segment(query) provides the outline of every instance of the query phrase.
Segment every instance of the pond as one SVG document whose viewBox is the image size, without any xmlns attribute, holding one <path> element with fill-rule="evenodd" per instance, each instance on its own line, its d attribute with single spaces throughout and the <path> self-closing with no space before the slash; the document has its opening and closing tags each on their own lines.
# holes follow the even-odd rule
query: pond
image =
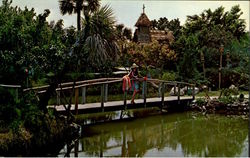
<svg viewBox="0 0 250 158">
<path fill-rule="evenodd" d="M 69 156 L 90 157 L 94 156 L 97 157 L 101 156 L 138 157 L 148 156 L 152 157 L 165 156 L 177 157 L 190 156 L 224 156 L 222 157 L 248 156 L 248 121 L 238 116 L 230 117 L 212 114 L 208 115 L 202 115 L 201 113 L 189 112 L 180 113 L 166 114 L 146 117 L 129 120 L 117 121 L 92 125 L 86 125 L 82 127 L 82 135 L 80 139 L 76 140 L 73 146 L 67 145 L 61 150 L 58 156 L 63 158 L 68 150 Z"/>
</svg>

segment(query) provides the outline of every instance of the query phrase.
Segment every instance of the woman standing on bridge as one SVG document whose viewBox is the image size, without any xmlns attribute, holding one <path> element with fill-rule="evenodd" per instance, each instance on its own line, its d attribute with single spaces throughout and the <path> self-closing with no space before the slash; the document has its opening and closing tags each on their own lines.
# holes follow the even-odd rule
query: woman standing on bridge
<svg viewBox="0 0 250 158">
<path fill-rule="evenodd" d="M 135 104 L 134 99 L 135 99 L 135 95 L 137 94 L 139 90 L 138 75 L 138 67 L 134 62 L 133 65 L 132 64 L 131 69 L 129 75 L 128 75 L 129 77 L 132 81 L 132 88 L 131 86 L 133 93 L 131 101 L 132 104 Z"/>
</svg>

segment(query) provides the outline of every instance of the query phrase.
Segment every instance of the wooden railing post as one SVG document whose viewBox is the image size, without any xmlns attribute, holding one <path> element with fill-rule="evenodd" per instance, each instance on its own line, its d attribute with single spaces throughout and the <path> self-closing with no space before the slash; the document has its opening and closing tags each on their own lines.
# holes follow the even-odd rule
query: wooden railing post
<svg viewBox="0 0 250 158">
<path fill-rule="evenodd" d="M 174 85 L 174 95 L 176 95 L 176 82 Z"/>
<path fill-rule="evenodd" d="M 60 105 L 60 91 L 56 91 L 57 97 L 57 105 Z"/>
<path fill-rule="evenodd" d="M 195 97 L 195 85 L 193 85 L 192 88 L 192 98 L 194 101 Z"/>
<path fill-rule="evenodd" d="M 104 90 L 105 84 L 102 84 L 101 87 L 101 107 L 103 113 L 104 111 Z"/>
<path fill-rule="evenodd" d="M 143 96 L 144 102 L 144 106 L 146 109 L 146 104 L 147 90 L 147 82 L 145 79 L 143 82 L 143 92 L 144 90 Z"/>
<path fill-rule="evenodd" d="M 178 88 L 178 97 L 177 95 L 178 100 L 178 104 L 180 104 L 180 85 L 179 82 L 177 86 Z"/>
<path fill-rule="evenodd" d="M 164 96 L 165 92 L 164 94 L 165 90 L 165 85 L 163 81 L 162 83 L 161 87 L 162 85 L 161 92 L 161 111 L 163 109 L 164 103 Z"/>
<path fill-rule="evenodd" d="M 75 144 L 74 153 L 74 157 L 78 157 L 79 147 L 79 139 L 76 140 L 74 146 Z"/>
<path fill-rule="evenodd" d="M 108 84 L 105 84 L 105 96 L 104 101 L 107 102 L 108 100 Z"/>
<path fill-rule="evenodd" d="M 76 88 L 75 91 L 75 113 L 77 116 L 78 112 L 78 106 L 79 92 L 79 88 Z"/>
<path fill-rule="evenodd" d="M 82 104 L 85 104 L 86 102 L 86 87 L 82 87 Z"/>
<path fill-rule="evenodd" d="M 124 109 L 127 110 L 127 90 L 125 90 L 124 93 Z"/>
<path fill-rule="evenodd" d="M 16 100 L 18 100 L 18 88 L 16 88 Z"/>
</svg>

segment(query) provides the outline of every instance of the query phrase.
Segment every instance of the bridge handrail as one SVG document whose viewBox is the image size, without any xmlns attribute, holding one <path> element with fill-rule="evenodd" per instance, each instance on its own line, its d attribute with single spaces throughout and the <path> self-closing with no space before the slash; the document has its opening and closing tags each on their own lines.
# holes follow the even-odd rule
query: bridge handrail
<svg viewBox="0 0 250 158">
<path fill-rule="evenodd" d="M 96 82 L 103 81 L 107 80 L 106 81 L 112 80 L 116 80 L 121 78 L 97 78 L 99 79 L 95 79 L 87 80 L 79 81 L 75 82 L 76 85 L 86 83 L 91 83 Z M 60 86 L 65 86 L 72 85 L 75 83 L 73 82 L 68 82 L 60 84 Z"/>
<path fill-rule="evenodd" d="M 75 86 L 75 88 L 79 88 L 88 86 L 97 85 L 113 83 L 117 82 L 121 82 L 122 80 L 122 78 L 98 78 L 100 79 L 96 79 L 80 81 L 75 82 Z M 147 79 L 147 82 L 160 82 L 165 83 L 169 85 L 173 85 L 176 86 L 178 84 L 182 84 L 190 86 L 195 86 L 195 84 L 191 84 L 186 82 L 174 81 L 169 81 L 157 79 Z M 74 87 L 72 86 L 71 86 L 74 82 L 68 82 L 64 83 L 58 84 L 58 88 L 55 90 L 58 91 L 71 89 Z M 40 91 L 37 93 L 43 93 L 47 91 L 43 89 L 45 89 L 49 87 L 49 85 L 45 85 L 43 86 L 28 88 L 23 90 L 24 92 L 27 91 L 32 90 L 36 90 Z M 140 81 L 144 81 L 144 79 L 142 78 L 137 79 Z"/>
<path fill-rule="evenodd" d="M 43 85 L 45 86 L 41 86 L 29 88 L 23 89 L 24 93 L 25 91 L 36 90 L 41 90 L 49 87 L 49 85 Z"/>
<path fill-rule="evenodd" d="M 122 78 L 102 78 L 100 79 L 96 79 L 94 80 L 95 81 L 91 80 L 82 81 L 76 82 L 80 85 L 76 85 L 75 88 L 79 88 L 84 87 L 96 85 L 108 84 L 112 83 L 121 82 L 122 80 Z M 182 84 L 190 86 L 194 86 L 194 84 L 192 84 L 184 82 L 174 81 L 170 81 L 155 79 L 149 79 L 146 81 L 151 82 L 161 82 L 165 83 L 169 85 L 173 85 L 176 86 L 178 84 Z M 73 86 L 66 86 L 68 87 L 58 86 L 60 87 L 56 89 L 56 91 L 60 91 L 64 90 L 73 89 Z M 145 81 L 144 80 L 143 78 L 141 78 L 137 80 L 141 81 Z M 47 91 L 39 91 L 39 93 L 42 93 Z M 104 82 L 99 82 L 102 81 Z M 79 84 L 82 83 L 84 84 Z M 106 80 L 108 81 L 105 81 Z"/>
<path fill-rule="evenodd" d="M 151 82 L 149 81 L 163 82 L 168 84 L 171 85 L 184 84 L 184 85 L 195 86 L 195 84 L 187 83 L 187 82 L 173 81 L 169 81 L 157 79 L 147 79 L 147 81 Z"/>
<path fill-rule="evenodd" d="M 115 80 L 108 81 L 93 83 L 89 83 L 76 86 L 75 87 L 75 88 L 79 88 L 88 86 L 97 85 L 106 84 L 118 82 L 122 81 L 122 79 L 119 79 Z M 72 86 L 69 87 L 57 88 L 56 91 L 67 90 L 67 89 L 71 89 L 74 87 Z"/>
<path fill-rule="evenodd" d="M 94 83 L 92 82 L 96 83 L 95 82 L 103 81 L 116 80 L 121 78 L 98 78 L 100 79 L 95 79 L 89 80 L 79 81 L 75 82 L 75 85 L 87 83 Z M 46 85 L 42 86 L 35 87 L 29 88 L 27 88 L 22 91 L 26 92 L 24 91 L 37 90 L 41 90 L 45 89 L 49 87 L 49 85 Z M 59 87 L 69 86 L 74 84 L 74 82 L 68 82 L 64 83 L 58 84 L 58 88 Z"/>
<path fill-rule="evenodd" d="M 13 88 L 21 88 L 21 85 L 10 85 L 0 84 L 0 87 Z"/>
</svg>

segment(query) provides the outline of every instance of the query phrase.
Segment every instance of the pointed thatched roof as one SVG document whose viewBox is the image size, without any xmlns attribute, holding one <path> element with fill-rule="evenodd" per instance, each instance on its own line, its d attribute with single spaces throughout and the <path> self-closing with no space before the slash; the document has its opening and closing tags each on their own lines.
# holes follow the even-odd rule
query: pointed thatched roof
<svg viewBox="0 0 250 158">
<path fill-rule="evenodd" d="M 150 20 L 149 19 L 145 13 L 142 13 L 138 20 L 137 21 L 135 25 L 136 27 L 143 26 L 149 27 L 151 24 Z"/>
</svg>

